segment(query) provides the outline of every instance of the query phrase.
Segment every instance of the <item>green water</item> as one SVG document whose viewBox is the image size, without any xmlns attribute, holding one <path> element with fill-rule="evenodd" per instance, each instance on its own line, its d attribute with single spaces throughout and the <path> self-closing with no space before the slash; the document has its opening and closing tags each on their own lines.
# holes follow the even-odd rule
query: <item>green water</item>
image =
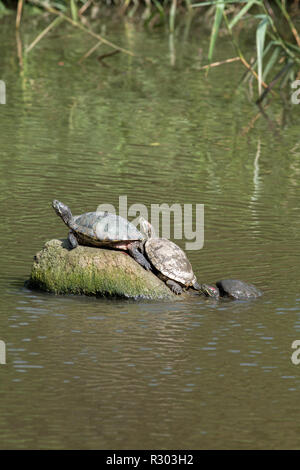
<svg viewBox="0 0 300 470">
<path fill-rule="evenodd" d="M 247 85 L 236 87 L 245 70 L 236 63 L 212 70 L 207 78 L 200 70 L 199 49 L 208 50 L 208 31 L 192 31 L 184 42 L 186 31 L 180 29 L 172 44 L 164 32 L 148 32 L 129 23 L 107 23 L 107 32 L 111 40 L 135 52 L 154 59 L 154 64 L 120 54 L 106 59 L 107 67 L 101 65 L 95 58 L 108 50 L 103 46 L 92 56 L 78 65 L 79 60 L 96 42 L 67 27 L 62 27 L 46 37 L 23 60 L 23 71 L 19 66 L 13 19 L 5 18 L 0 21 L 0 79 L 6 82 L 7 104 L 0 106 L 1 147 L 0 154 L 1 267 L 0 272 L 0 339 L 5 342 L 7 365 L 0 365 L 0 448 L 37 449 L 206 449 L 299 448 L 300 368 L 291 362 L 292 342 L 300 337 L 300 287 L 299 283 L 300 175 L 299 107 L 274 100 L 267 109 L 269 120 L 258 114 L 258 109 L 251 101 Z M 63 200 L 76 214 L 95 210 L 100 203 L 118 204 L 120 195 L 127 196 L 128 204 L 205 204 L 205 241 L 203 249 L 187 252 L 199 281 L 211 282 L 224 278 L 238 278 L 253 283 L 264 292 L 264 296 L 253 302 L 213 302 L 199 297 L 177 302 L 139 302 L 49 295 L 26 289 L 23 283 L 29 276 L 34 255 L 48 239 L 67 236 L 67 229 L 51 208 L 52 198 Z M 32 25 L 23 25 L 21 39 L 26 47 L 48 22 L 37 17 Z M 235 56 L 230 43 L 224 39 L 217 59 Z M 179 242 L 184 249 L 186 239 Z"/>
</svg>

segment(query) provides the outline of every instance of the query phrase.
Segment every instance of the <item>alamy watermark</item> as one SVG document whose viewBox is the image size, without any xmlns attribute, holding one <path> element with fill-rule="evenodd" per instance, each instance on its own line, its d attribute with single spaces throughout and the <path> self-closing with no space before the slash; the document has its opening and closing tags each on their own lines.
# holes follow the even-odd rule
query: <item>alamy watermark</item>
<svg viewBox="0 0 300 470">
<path fill-rule="evenodd" d="M 0 80 L 0 104 L 6 104 L 6 86 L 4 81 L 2 80 Z"/>
<path fill-rule="evenodd" d="M 113 204 L 102 204 L 97 207 L 97 211 L 107 212 L 116 214 L 126 219 L 135 218 L 130 222 L 136 226 L 140 225 L 141 218 L 149 222 L 156 236 L 169 239 L 172 236 L 175 240 L 184 239 L 188 240 L 185 244 L 185 250 L 198 250 L 204 247 L 204 204 L 183 204 L 175 203 L 170 206 L 166 203 L 158 204 L 151 204 L 149 212 L 145 204 L 135 203 L 128 207 L 127 196 L 119 196 L 119 207 L 117 212 Z M 171 221 L 173 217 L 173 234 L 171 234 Z"/>
<path fill-rule="evenodd" d="M 296 91 L 292 93 L 291 100 L 292 104 L 299 104 L 300 102 L 300 80 L 296 80 L 292 82 L 291 87 L 294 89 L 296 89 Z"/>
<path fill-rule="evenodd" d="M 299 365 L 300 363 L 300 340 L 294 340 L 291 346 L 293 350 L 294 348 L 295 350 L 291 356 L 291 360 L 294 365 Z"/>
<path fill-rule="evenodd" d="M 4 341 L 2 340 L 0 340 L 0 364 L 6 364 L 6 346 Z"/>
</svg>

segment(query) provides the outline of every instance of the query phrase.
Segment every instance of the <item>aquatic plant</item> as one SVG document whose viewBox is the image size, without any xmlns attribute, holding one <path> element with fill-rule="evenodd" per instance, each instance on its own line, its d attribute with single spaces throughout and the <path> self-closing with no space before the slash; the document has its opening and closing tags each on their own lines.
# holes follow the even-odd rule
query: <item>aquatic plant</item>
<svg viewBox="0 0 300 470">
<path fill-rule="evenodd" d="M 193 4 L 192 8 L 212 7 L 211 13 L 213 17 L 208 55 L 210 64 L 216 47 L 218 37 L 222 24 L 225 24 L 226 29 L 231 38 L 240 61 L 256 79 L 258 83 L 258 99 L 259 104 L 280 79 L 283 84 L 287 83 L 288 79 L 293 80 L 300 64 L 300 37 L 291 16 L 288 11 L 284 0 L 276 0 L 272 2 L 260 0 L 237 1 L 231 0 L 213 0 Z M 256 53 L 251 65 L 246 59 L 243 53 L 238 39 L 234 34 L 234 30 L 239 24 L 242 29 L 246 29 L 249 25 L 255 28 Z M 266 84 L 266 77 L 273 72 L 273 77 L 269 85 Z M 213 65 L 220 65 L 220 62 Z M 294 4 L 298 7 L 298 2 Z"/>
<path fill-rule="evenodd" d="M 51 30 L 64 21 L 92 36 L 98 41 L 84 57 L 88 57 L 102 42 L 113 49 L 113 53 L 120 52 L 134 56 L 133 52 L 125 49 L 113 43 L 106 38 L 94 32 L 89 19 L 95 17 L 95 11 L 104 5 L 108 8 L 115 8 L 119 14 L 126 15 L 131 18 L 139 17 L 149 29 L 159 25 L 167 26 L 172 36 L 181 18 L 189 14 L 190 23 L 203 22 L 210 24 L 210 40 L 207 58 L 208 63 L 201 68 L 208 72 L 210 68 L 239 60 L 247 70 L 245 78 L 255 77 L 258 84 L 258 96 L 257 103 L 261 102 L 277 83 L 283 86 L 296 78 L 300 64 L 300 38 L 296 25 L 297 16 L 299 15 L 298 0 L 289 8 L 285 0 L 212 0 L 193 3 L 189 0 L 115 0 L 111 2 L 104 0 L 71 0 L 67 1 L 59 0 L 52 1 L 32 0 L 26 2 L 52 14 L 54 18 L 26 49 L 27 54 Z M 218 46 L 220 33 L 229 35 L 236 51 L 236 57 L 229 58 L 216 62 L 211 62 Z M 251 60 L 246 58 L 241 46 L 240 32 L 248 32 L 249 26 L 255 39 L 255 52 Z M 16 28 L 20 27 L 23 6 L 25 0 L 18 0 L 16 19 Z M 113 54 L 108 52 L 105 57 Z M 270 77 L 269 84 L 265 81 Z M 0 0 L 0 12 L 2 3 Z"/>
</svg>

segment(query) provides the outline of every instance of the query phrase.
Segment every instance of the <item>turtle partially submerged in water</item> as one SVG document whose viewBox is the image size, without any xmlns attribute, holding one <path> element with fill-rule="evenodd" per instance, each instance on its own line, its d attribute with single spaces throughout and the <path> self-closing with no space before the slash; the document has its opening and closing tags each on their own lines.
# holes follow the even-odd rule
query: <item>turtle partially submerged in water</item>
<svg viewBox="0 0 300 470">
<path fill-rule="evenodd" d="M 226 280 L 221 280 L 216 283 L 216 286 L 212 286 L 207 284 L 202 284 L 200 289 L 201 293 L 208 297 L 211 297 L 215 299 L 219 299 L 221 297 L 227 297 L 231 298 L 235 300 L 247 300 L 256 298 L 262 295 L 262 292 L 253 285 L 240 280 L 228 279 L 224 279 Z"/>
<path fill-rule="evenodd" d="M 228 297 L 238 300 L 244 300 L 256 298 L 262 295 L 261 291 L 251 284 L 248 284 L 243 281 L 230 279 L 217 281 L 216 286 L 205 284 L 199 284 L 193 272 L 192 266 L 184 252 L 176 244 L 169 240 L 164 238 L 156 238 L 154 230 L 151 224 L 141 217 L 140 221 L 142 229 L 147 235 L 147 239 L 137 245 L 144 255 L 150 262 L 153 270 L 157 276 L 164 280 L 174 293 L 181 294 L 185 288 L 191 287 L 200 292 L 200 294 L 217 299 L 221 297 Z"/>
<path fill-rule="evenodd" d="M 68 239 L 72 249 L 80 245 L 84 245 L 96 247 L 112 248 L 126 251 L 140 264 L 147 270 L 151 270 L 151 265 L 138 249 L 140 245 L 146 239 L 146 235 L 141 233 L 133 224 L 120 216 L 107 212 L 98 211 L 85 213 L 77 216 L 73 216 L 69 207 L 57 200 L 53 200 L 52 205 L 56 213 L 61 217 L 63 221 L 70 229 Z"/>
</svg>

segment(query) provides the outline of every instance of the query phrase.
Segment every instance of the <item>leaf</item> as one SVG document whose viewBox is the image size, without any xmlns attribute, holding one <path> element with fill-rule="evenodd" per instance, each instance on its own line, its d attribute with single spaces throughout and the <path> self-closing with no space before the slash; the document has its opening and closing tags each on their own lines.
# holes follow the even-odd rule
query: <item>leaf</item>
<svg viewBox="0 0 300 470">
<path fill-rule="evenodd" d="M 199 3 L 191 4 L 191 7 L 199 7 L 215 5 L 220 2 L 218 1 L 220 0 L 210 0 L 212 1 L 208 1 Z M 234 3 L 247 3 L 247 0 L 225 0 L 226 5 L 227 4 Z"/>
<path fill-rule="evenodd" d="M 225 5 L 225 3 L 221 1 L 219 1 L 216 5 L 216 9 L 213 27 L 211 33 L 209 50 L 208 55 L 208 60 L 211 61 L 212 59 L 213 54 L 216 41 L 216 40 L 218 36 L 219 30 L 223 16 L 224 9 Z"/>
<path fill-rule="evenodd" d="M 172 2 L 169 15 L 169 25 L 170 33 L 173 33 L 175 28 L 175 21 L 177 6 L 177 0 L 172 0 Z"/>
<path fill-rule="evenodd" d="M 77 7 L 76 0 L 70 0 L 71 15 L 73 20 L 73 21 L 77 22 L 78 20 L 78 11 Z"/>
<path fill-rule="evenodd" d="M 246 3 L 246 4 L 232 20 L 227 27 L 231 30 L 236 23 L 247 13 L 249 9 L 251 9 L 254 4 L 257 4 L 257 0 L 251 0 Z"/>
<path fill-rule="evenodd" d="M 267 64 L 264 69 L 263 74 L 263 80 L 265 81 L 266 78 L 268 74 L 273 67 L 277 60 L 278 56 L 280 52 L 280 47 L 277 46 L 273 51 L 273 52 Z"/>
</svg>

